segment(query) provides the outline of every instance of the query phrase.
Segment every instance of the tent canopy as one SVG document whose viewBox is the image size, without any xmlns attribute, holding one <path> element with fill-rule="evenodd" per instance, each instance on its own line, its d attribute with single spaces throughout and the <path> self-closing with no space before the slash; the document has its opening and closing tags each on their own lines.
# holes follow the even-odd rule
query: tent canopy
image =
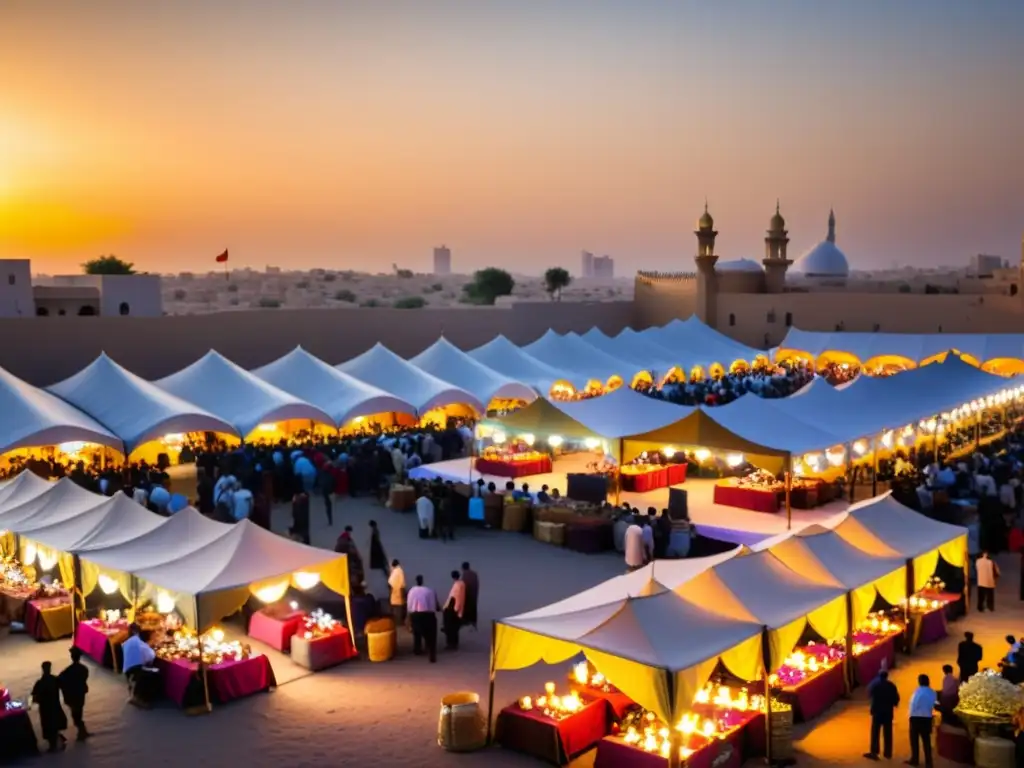
<svg viewBox="0 0 1024 768">
<path fill-rule="evenodd" d="M 262 423 L 275 423 L 293 420 L 303 420 L 334 425 L 333 419 L 324 410 L 270 384 L 232 362 L 215 351 L 211 350 L 192 365 L 153 383 L 161 389 L 185 401 L 193 403 L 229 423 L 239 435 L 244 437 L 250 434 Z"/>
<path fill-rule="evenodd" d="M 494 399 L 499 398 L 529 402 L 536 399 L 537 394 L 528 384 L 509 378 L 487 367 L 456 347 L 443 337 L 408 362 L 431 375 L 449 382 L 471 393 L 478 401 L 486 406 Z"/>
<path fill-rule="evenodd" d="M 77 374 L 48 388 L 50 392 L 93 417 L 121 439 L 128 452 L 149 441 L 168 434 L 201 431 L 238 434 L 231 424 L 201 408 L 166 392 L 155 385 L 125 370 L 102 352 L 95 361 Z"/>
<path fill-rule="evenodd" d="M 20 527 L 19 533 L 57 551 L 75 553 L 86 552 L 91 548 L 113 546 L 121 544 L 148 533 L 163 523 L 164 518 L 149 511 L 121 492 L 109 498 L 98 496 L 96 505 L 69 519 L 30 521 Z"/>
<path fill-rule="evenodd" d="M 388 349 L 378 342 L 373 348 L 355 358 L 337 366 L 337 369 L 373 386 L 380 388 L 413 405 L 419 415 L 436 408 L 457 404 L 468 405 L 483 414 L 487 407 L 469 392 L 425 372 Z"/>
<path fill-rule="evenodd" d="M 558 367 L 549 365 L 528 354 L 503 336 L 499 335 L 487 343 L 467 353 L 472 358 L 498 373 L 517 381 L 527 383 L 542 394 L 548 394 L 555 383 L 563 380 L 578 386 L 586 385 L 585 376 L 583 381 Z"/>
<path fill-rule="evenodd" d="M 644 330 L 640 335 L 671 352 L 673 358 L 680 358 L 689 366 L 699 365 L 706 368 L 715 363 L 728 367 L 733 361 L 740 360 L 750 362 L 759 356 L 767 356 L 767 352 L 740 343 L 709 327 L 694 316 L 684 321 L 676 319 L 663 326 Z"/>
<path fill-rule="evenodd" d="M 121 440 L 92 418 L 66 402 L 44 390 L 36 388 L 12 375 L 4 369 L 0 369 L 0 454 L 23 448 L 55 445 L 72 442 L 83 442 L 103 445 L 120 451 L 124 450 Z"/>
<path fill-rule="evenodd" d="M 35 528 L 64 523 L 79 516 L 101 504 L 105 498 L 84 489 L 66 477 L 52 484 L 46 483 L 46 488 L 41 492 L 22 499 L 17 505 L 11 505 L 9 500 L 0 509 L 0 528 L 18 534 L 27 533 Z M 33 474 L 30 472 L 23 472 L 19 477 Z"/>
<path fill-rule="evenodd" d="M 612 376 L 630 377 L 638 371 L 636 366 L 619 360 L 589 344 L 576 334 L 559 335 L 550 329 L 539 339 L 523 347 L 523 351 L 547 364 L 569 371 L 573 376 L 572 382 L 578 386 L 589 380 L 595 380 L 605 384 Z"/>
<path fill-rule="evenodd" d="M 606 354 L 628 363 L 637 370 L 651 370 L 663 375 L 673 367 L 682 365 L 682 360 L 674 358 L 668 350 L 629 328 L 624 329 L 616 337 L 610 337 L 595 327 L 583 334 L 582 339 Z"/>
<path fill-rule="evenodd" d="M 0 530 L 4 530 L 2 522 L 4 513 L 44 493 L 53 487 L 54 483 L 43 479 L 31 471 L 24 470 L 15 477 L 0 486 Z"/>
<path fill-rule="evenodd" d="M 252 371 L 253 375 L 278 388 L 314 405 L 330 416 L 334 424 L 340 427 L 358 418 L 384 413 L 403 413 L 415 415 L 415 406 L 385 391 L 362 381 L 331 366 L 308 352 L 300 346 L 279 359 Z"/>
</svg>

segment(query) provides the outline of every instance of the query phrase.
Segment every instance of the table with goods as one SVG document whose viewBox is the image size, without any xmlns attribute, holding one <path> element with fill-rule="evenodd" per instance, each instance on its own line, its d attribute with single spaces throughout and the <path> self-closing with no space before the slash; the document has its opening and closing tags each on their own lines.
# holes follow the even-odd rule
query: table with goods
<svg viewBox="0 0 1024 768">
<path fill-rule="evenodd" d="M 302 616 L 301 621 L 290 643 L 292 660 L 297 664 L 307 669 L 317 671 L 331 667 L 356 657 L 357 652 L 348 629 L 330 615 L 319 608 Z"/>
<path fill-rule="evenodd" d="M 48 583 L 37 581 L 35 568 L 23 566 L 15 557 L 4 556 L 0 563 L 0 626 L 22 625 L 27 634 L 39 641 L 49 641 L 72 636 L 73 631 L 73 611 L 70 591 L 57 580 Z"/>
<path fill-rule="evenodd" d="M 780 698 L 792 705 L 796 722 L 808 721 L 821 714 L 846 693 L 846 682 L 844 676 L 844 665 L 845 651 L 839 644 L 812 643 L 796 648 L 769 677 L 769 682 L 773 689 L 778 689 Z"/>
<path fill-rule="evenodd" d="M 953 712 L 963 725 L 967 735 L 960 738 L 970 739 L 973 749 L 967 750 L 965 745 L 958 745 L 948 736 L 957 736 L 956 730 L 942 739 L 944 726 L 940 730 L 937 746 L 940 755 L 946 756 L 951 748 L 961 747 L 962 752 L 972 753 L 976 765 L 1013 765 L 1015 732 L 1024 726 L 1024 688 L 1005 679 L 996 670 L 985 670 L 973 676 L 960 686 L 958 703 Z"/>
<path fill-rule="evenodd" d="M 763 513 L 774 514 L 785 508 L 786 483 L 778 480 L 772 473 L 762 470 L 757 470 L 741 478 L 729 478 L 718 481 L 714 487 L 714 503 Z M 824 502 L 824 495 L 818 491 L 824 486 L 820 480 L 795 477 L 791 480 L 790 495 L 791 508 L 810 508 Z"/>
<path fill-rule="evenodd" d="M 898 620 L 880 611 L 869 615 L 857 627 L 853 635 L 853 681 L 859 685 L 868 685 L 882 669 L 891 670 L 896 664 L 896 646 L 904 632 L 904 625 Z"/>
<path fill-rule="evenodd" d="M 514 448 L 504 449 L 489 447 L 476 459 L 474 467 L 479 474 L 513 478 L 550 473 L 552 470 L 552 461 L 549 455 L 534 450 L 519 450 Z"/>
<path fill-rule="evenodd" d="M 686 483 L 687 463 L 655 464 L 642 459 L 637 459 L 636 461 L 622 466 L 620 472 L 621 491 L 630 492 L 644 492 Z"/>
<path fill-rule="evenodd" d="M 946 585 L 937 577 L 932 577 L 921 591 L 910 597 L 906 606 L 911 628 L 911 647 L 936 642 L 948 636 L 947 621 L 950 607 L 962 599 L 962 595 L 946 591 Z"/>
</svg>

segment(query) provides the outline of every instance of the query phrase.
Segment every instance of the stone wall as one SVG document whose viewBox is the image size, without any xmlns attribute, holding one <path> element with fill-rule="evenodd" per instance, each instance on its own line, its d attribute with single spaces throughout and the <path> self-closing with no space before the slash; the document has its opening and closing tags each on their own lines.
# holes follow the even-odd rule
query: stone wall
<svg viewBox="0 0 1024 768">
<path fill-rule="evenodd" d="M 698 279 L 695 273 L 662 273 L 638 272 L 634 284 L 635 322 L 634 328 L 638 330 L 654 326 L 663 325 L 676 318 L 685 319 L 697 312 L 697 293 Z"/>
<path fill-rule="evenodd" d="M 188 316 L 138 317 L 63 317 L 0 319 L 0 329 L 4 342 L 0 349 L 0 367 L 36 385 L 45 386 L 61 380 L 81 370 L 103 351 L 128 369 L 147 379 L 163 377 L 192 363 L 212 348 L 249 370 L 272 361 L 299 345 L 333 365 L 362 353 L 379 342 L 406 358 L 418 353 L 442 336 L 465 350 L 479 346 L 501 333 L 517 344 L 530 343 L 548 330 L 582 333 L 595 326 L 612 335 L 635 323 L 633 302 L 544 302 L 520 303 L 507 308 L 460 308 L 405 310 L 378 308 L 252 310 Z"/>
</svg>

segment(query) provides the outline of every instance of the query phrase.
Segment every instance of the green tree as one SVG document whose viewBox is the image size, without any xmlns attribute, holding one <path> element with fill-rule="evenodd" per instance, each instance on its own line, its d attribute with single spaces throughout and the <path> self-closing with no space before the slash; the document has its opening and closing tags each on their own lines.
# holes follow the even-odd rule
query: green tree
<svg viewBox="0 0 1024 768">
<path fill-rule="evenodd" d="M 126 275 L 135 274 L 134 265 L 119 258 L 114 255 L 104 255 L 91 260 L 82 265 L 85 274 L 96 275 Z"/>
<path fill-rule="evenodd" d="M 572 278 L 568 271 L 561 267 L 552 267 L 545 271 L 544 280 L 546 289 L 552 299 L 561 300 L 561 296 L 562 290 L 570 285 Z"/>
<path fill-rule="evenodd" d="M 508 272 L 494 267 L 490 267 L 474 273 L 472 282 L 466 284 L 463 289 L 467 303 L 486 305 L 493 305 L 497 297 L 511 295 L 516 282 Z"/>
</svg>

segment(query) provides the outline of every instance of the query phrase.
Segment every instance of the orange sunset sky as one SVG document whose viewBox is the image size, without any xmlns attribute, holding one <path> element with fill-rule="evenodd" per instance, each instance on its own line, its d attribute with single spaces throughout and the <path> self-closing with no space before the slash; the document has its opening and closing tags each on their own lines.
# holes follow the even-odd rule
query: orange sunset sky
<svg viewBox="0 0 1024 768">
<path fill-rule="evenodd" d="M 213 256 L 228 246 L 233 266 L 387 270 L 392 263 L 427 270 L 432 246 L 447 242 L 460 272 L 493 264 L 532 274 L 559 263 L 577 269 L 580 248 L 615 255 L 621 275 L 638 268 L 683 269 L 692 266 L 693 226 L 707 195 L 719 230 L 722 257 L 760 256 L 765 227 L 780 197 L 796 255 L 823 238 L 830 204 L 837 210 L 839 243 L 855 268 L 965 263 L 977 251 L 1018 259 L 1024 222 L 1024 4 L 1018 0 L 813 3 L 791 0 L 707 3 L 593 0 L 306 2 L 51 2 L 0 3 L 0 258 L 32 258 L 35 272 L 77 271 L 81 261 L 112 252 L 151 272 L 213 269 Z"/>
</svg>

